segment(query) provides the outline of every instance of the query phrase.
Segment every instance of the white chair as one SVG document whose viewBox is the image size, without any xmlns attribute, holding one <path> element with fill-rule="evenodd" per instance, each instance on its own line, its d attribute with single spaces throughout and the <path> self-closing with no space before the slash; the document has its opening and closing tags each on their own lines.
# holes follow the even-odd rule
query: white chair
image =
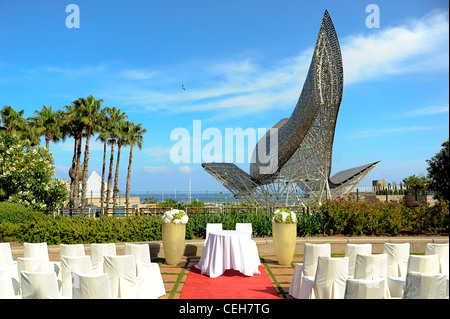
<svg viewBox="0 0 450 319">
<path fill-rule="evenodd" d="M 62 293 L 61 291 L 62 296 L 72 297 L 72 271 L 80 274 L 88 275 L 92 275 L 92 268 L 90 256 L 61 256 L 62 285 Z"/>
<path fill-rule="evenodd" d="M 35 272 L 21 271 L 22 295 L 22 299 L 60 299 L 61 297 L 59 292 L 57 279 L 56 275 L 54 271 L 46 272 Z"/>
<path fill-rule="evenodd" d="M 204 245 L 206 245 L 209 235 L 210 232 L 213 231 L 221 231 L 223 228 L 222 223 L 207 223 L 206 228 L 206 236 L 204 241 Z"/>
<path fill-rule="evenodd" d="M 349 257 L 349 271 L 348 269 L 349 278 L 352 278 L 354 275 L 355 264 L 356 260 L 356 256 L 357 254 L 364 255 L 371 255 L 372 253 L 372 244 L 347 244 L 346 247 L 345 253 L 345 257 Z"/>
<path fill-rule="evenodd" d="M 446 274 L 447 278 L 447 285 L 446 292 L 447 298 L 449 295 L 449 243 L 438 244 L 434 243 L 428 243 L 426 247 L 425 255 L 430 255 L 437 254 L 439 257 L 440 271 L 438 272 Z"/>
<path fill-rule="evenodd" d="M 352 278 L 359 280 L 375 280 L 384 279 L 386 284 L 385 285 L 385 291 L 384 298 L 391 298 L 389 289 L 387 285 L 387 255 L 385 254 L 361 255 L 357 254 L 355 264 L 354 277 Z"/>
<path fill-rule="evenodd" d="M 355 279 L 350 278 L 347 279 L 344 299 L 385 299 L 385 291 L 387 290 L 386 279 L 381 278 L 375 279 Z"/>
<path fill-rule="evenodd" d="M 30 272 L 40 272 L 45 273 L 53 271 L 53 269 L 50 263 L 41 258 L 34 258 L 18 257 L 17 260 L 17 268 L 18 276 L 20 287 L 22 287 L 22 281 L 21 283 L 22 278 L 21 274 L 23 271 Z"/>
<path fill-rule="evenodd" d="M 388 274 L 387 282 L 391 297 L 401 298 L 403 292 L 403 288 L 399 288 L 403 286 L 407 272 L 407 268 L 410 252 L 410 243 L 384 243 L 383 253 L 387 254 L 388 257 L 387 262 L 387 276 Z"/>
<path fill-rule="evenodd" d="M 83 244 L 60 244 L 60 257 L 65 256 L 86 256 L 84 246 Z"/>
<path fill-rule="evenodd" d="M 103 267 L 104 256 L 115 256 L 117 255 L 116 246 L 114 243 L 92 243 L 91 245 L 90 243 L 91 255 L 91 261 L 94 275 L 95 274 L 100 274 L 104 272 Z"/>
<path fill-rule="evenodd" d="M 302 291 L 302 286 L 304 276 L 309 276 L 311 280 L 313 280 L 316 272 L 318 257 L 322 256 L 325 257 L 331 257 L 331 245 L 328 243 L 321 244 L 317 244 L 305 243 L 304 250 L 303 263 L 297 263 L 295 266 L 294 272 L 289 290 L 289 294 L 295 298 L 300 299 L 306 299 L 310 298 L 310 289 L 306 289 Z"/>
<path fill-rule="evenodd" d="M 11 299 L 20 297 L 21 296 L 16 295 L 14 291 L 13 285 L 11 277 L 8 272 L 4 271 L 0 269 L 0 299 Z"/>
<path fill-rule="evenodd" d="M 345 295 L 346 282 L 348 278 L 348 265 L 349 257 L 318 257 L 316 273 L 314 279 L 309 276 L 304 277 L 303 285 L 301 290 L 308 291 L 309 298 L 314 299 L 344 299 Z"/>
<path fill-rule="evenodd" d="M 10 284 L 12 285 L 15 295 L 20 295 L 20 286 L 18 274 L 17 269 L 17 261 L 13 261 L 11 251 L 8 243 L 0 243 L 3 244 L 8 244 L 0 246 L 0 272 L 4 272 L 3 277 L 7 276 L 10 280 Z"/>
<path fill-rule="evenodd" d="M 405 299 L 446 299 L 446 275 L 437 273 L 434 274 L 430 273 L 408 272 L 406 277 L 406 281 L 404 291 L 402 298 Z"/>
<path fill-rule="evenodd" d="M 137 276 L 142 278 L 146 282 L 142 285 L 148 289 L 148 297 L 156 299 L 166 294 L 164 283 L 162 278 L 159 265 L 151 262 L 150 251 L 148 244 L 135 244 L 125 243 L 125 255 L 133 255 L 136 265 L 137 272 Z"/>
<path fill-rule="evenodd" d="M 237 231 L 242 231 L 248 233 L 250 237 L 252 246 L 254 251 L 253 254 L 254 255 L 256 260 L 256 264 L 259 265 L 261 264 L 260 261 L 258 249 L 256 242 L 253 240 L 252 231 L 252 224 L 250 223 L 236 223 L 236 225 L 235 227 Z"/>
<path fill-rule="evenodd" d="M 88 275 L 78 274 L 72 271 L 72 295 L 73 299 L 112 299 L 109 275 L 105 273 Z"/>
<path fill-rule="evenodd" d="M 418 272 L 424 274 L 434 274 L 439 273 L 439 268 L 438 255 L 410 255 L 408 260 L 407 273 L 412 272 Z M 398 277 L 388 276 L 388 283 L 390 292 L 392 297 L 402 297 L 405 287 L 406 277 Z"/>
<path fill-rule="evenodd" d="M 141 281 L 136 277 L 136 268 L 134 258 L 132 255 L 123 255 L 119 256 L 104 256 L 104 272 L 108 274 L 110 279 L 111 292 L 113 298 L 134 299 L 149 297 L 146 295 L 147 291 L 142 287 L 141 291 L 144 296 L 140 296 Z"/>
<path fill-rule="evenodd" d="M 55 272 L 58 278 L 61 279 L 60 269 L 60 265 L 58 261 L 50 261 L 49 258 L 48 250 L 48 246 L 46 242 L 42 242 L 40 243 L 24 243 L 24 257 L 27 258 L 39 258 L 43 260 L 45 262 L 49 263 Z"/>
</svg>

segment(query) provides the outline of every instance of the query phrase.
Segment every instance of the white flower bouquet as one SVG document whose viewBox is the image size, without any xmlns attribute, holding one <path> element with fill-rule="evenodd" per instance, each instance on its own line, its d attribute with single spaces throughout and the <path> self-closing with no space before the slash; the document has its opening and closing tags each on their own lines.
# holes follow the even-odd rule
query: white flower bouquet
<svg viewBox="0 0 450 319">
<path fill-rule="evenodd" d="M 288 209 L 283 208 L 281 209 L 277 209 L 274 213 L 274 215 L 272 219 L 272 222 L 277 223 L 296 223 L 297 221 L 296 215 L 295 212 L 287 210 Z"/>
<path fill-rule="evenodd" d="M 164 223 L 187 224 L 187 223 L 189 219 L 187 215 L 183 210 L 173 209 L 169 211 L 166 211 L 162 217 L 162 222 Z"/>
</svg>

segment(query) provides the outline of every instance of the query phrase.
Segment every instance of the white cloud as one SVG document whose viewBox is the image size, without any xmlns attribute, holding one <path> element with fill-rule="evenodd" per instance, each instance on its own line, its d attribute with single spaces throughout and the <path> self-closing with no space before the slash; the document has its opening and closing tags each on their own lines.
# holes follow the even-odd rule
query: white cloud
<svg viewBox="0 0 450 319">
<path fill-rule="evenodd" d="M 182 166 L 178 168 L 179 172 L 186 174 L 190 174 L 192 171 L 191 167 L 190 167 L 186 165 L 187 166 Z"/>
<path fill-rule="evenodd" d="M 357 132 L 351 134 L 351 138 L 356 139 L 362 138 L 375 137 L 387 135 L 391 135 L 397 133 L 428 130 L 432 129 L 433 128 L 417 126 L 413 126 L 411 127 L 401 127 L 385 128 L 375 129 L 365 130 Z"/>
<path fill-rule="evenodd" d="M 130 70 L 123 71 L 121 75 L 126 78 L 136 80 L 146 80 L 150 79 L 159 73 L 155 71 L 151 71 L 140 69 L 130 69 Z"/>
<path fill-rule="evenodd" d="M 428 106 L 430 107 L 426 107 L 415 109 L 410 111 L 406 111 L 399 115 L 398 117 L 412 117 L 429 116 L 438 114 L 449 113 L 449 106 Z"/>
<path fill-rule="evenodd" d="M 170 169 L 169 168 L 164 166 L 156 167 L 155 167 L 146 166 L 141 169 L 146 173 L 153 174 L 169 173 L 170 171 Z"/>
</svg>

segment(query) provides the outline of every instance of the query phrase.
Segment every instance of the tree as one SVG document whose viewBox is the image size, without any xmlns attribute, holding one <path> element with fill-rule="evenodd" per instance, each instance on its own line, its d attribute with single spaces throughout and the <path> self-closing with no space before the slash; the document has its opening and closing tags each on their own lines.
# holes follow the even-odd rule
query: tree
<svg viewBox="0 0 450 319">
<path fill-rule="evenodd" d="M 419 176 L 413 175 L 408 177 L 404 179 L 403 180 L 404 185 L 409 189 L 411 189 L 417 192 L 422 191 L 427 191 L 431 182 L 430 179 L 429 179 L 422 174 L 417 175 Z"/>
<path fill-rule="evenodd" d="M 20 131 L 24 128 L 26 124 L 26 120 L 23 118 L 24 110 L 22 110 L 18 112 L 16 112 L 12 106 L 4 106 L 2 110 L 0 112 L 1 119 L 0 123 L 2 124 L 2 130 L 6 131 L 8 133 L 12 132 L 14 130 Z"/>
<path fill-rule="evenodd" d="M 449 169 L 449 140 L 445 140 L 441 145 L 443 148 L 433 157 L 429 160 L 427 160 L 429 167 L 427 168 L 428 174 L 427 176 L 431 179 L 430 188 L 435 191 L 435 198 L 445 200 L 448 204 L 450 199 L 449 190 L 450 192 Z"/>
<path fill-rule="evenodd" d="M 124 144 L 126 140 L 126 135 L 127 123 L 128 122 L 123 119 L 116 124 L 118 124 L 116 134 L 117 139 L 116 140 L 118 148 L 117 151 L 116 167 L 114 183 L 113 196 L 113 208 L 116 208 L 119 189 L 118 187 L 119 175 L 119 165 L 120 161 L 121 149 Z"/>
<path fill-rule="evenodd" d="M 83 167 L 82 180 L 81 203 L 81 209 L 85 208 L 86 202 L 87 180 L 88 171 L 89 151 L 90 138 L 93 134 L 96 128 L 97 120 L 99 114 L 100 108 L 100 104 L 104 101 L 101 99 L 96 101 L 93 96 L 90 95 L 86 98 L 80 98 L 75 102 L 79 107 L 80 123 L 81 121 L 83 129 L 86 137 L 85 146 Z"/>
<path fill-rule="evenodd" d="M 46 144 L 47 151 L 49 148 L 49 143 L 51 139 L 54 142 L 58 142 L 61 138 L 61 127 L 64 114 L 60 109 L 54 112 L 52 110 L 52 106 L 48 107 L 44 105 L 40 111 L 34 111 L 35 116 L 28 118 L 28 120 L 38 136 L 44 135 Z"/>
<path fill-rule="evenodd" d="M 126 135 L 126 142 L 130 147 L 130 151 L 128 167 L 126 186 L 126 208 L 128 211 L 129 205 L 130 188 L 131 170 L 133 155 L 133 149 L 135 145 L 141 150 L 143 142 L 143 134 L 148 131 L 144 128 L 143 129 L 141 123 L 136 125 L 132 122 L 128 122 L 128 125 Z"/>
<path fill-rule="evenodd" d="M 96 139 L 102 141 L 104 146 L 103 153 L 103 160 L 101 180 L 100 201 L 100 211 L 103 213 L 105 193 L 105 178 L 106 162 L 107 144 L 109 136 L 109 128 L 111 125 L 110 120 L 106 112 L 106 108 L 101 110 L 101 111 L 97 120 L 97 124 L 99 131 L 99 135 Z"/>
<path fill-rule="evenodd" d="M 38 146 L 32 146 L 28 140 L 24 140 L 14 134 L 0 132 L 0 202 L 4 201 L 20 203 L 30 209 L 46 212 L 62 205 L 66 198 L 68 193 L 64 181 L 51 177 L 55 174 L 53 158 L 46 148 Z"/>
</svg>

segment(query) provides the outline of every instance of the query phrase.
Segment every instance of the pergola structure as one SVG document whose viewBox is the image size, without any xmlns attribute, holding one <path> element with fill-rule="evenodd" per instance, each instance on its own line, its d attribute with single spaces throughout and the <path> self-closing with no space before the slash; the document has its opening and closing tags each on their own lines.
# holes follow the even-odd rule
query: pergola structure
<svg viewBox="0 0 450 319">
<path fill-rule="evenodd" d="M 349 193 L 376 166 L 378 162 L 368 164 L 341 171 L 330 177 L 331 170 L 332 150 L 335 128 L 343 90 L 343 75 L 342 58 L 338 39 L 329 13 L 325 11 L 308 73 L 298 102 L 290 117 L 282 119 L 259 140 L 253 151 L 249 174 L 232 163 L 203 163 L 202 167 L 238 198 L 263 204 L 280 205 L 294 205 L 313 206 L 325 200 Z"/>
</svg>

